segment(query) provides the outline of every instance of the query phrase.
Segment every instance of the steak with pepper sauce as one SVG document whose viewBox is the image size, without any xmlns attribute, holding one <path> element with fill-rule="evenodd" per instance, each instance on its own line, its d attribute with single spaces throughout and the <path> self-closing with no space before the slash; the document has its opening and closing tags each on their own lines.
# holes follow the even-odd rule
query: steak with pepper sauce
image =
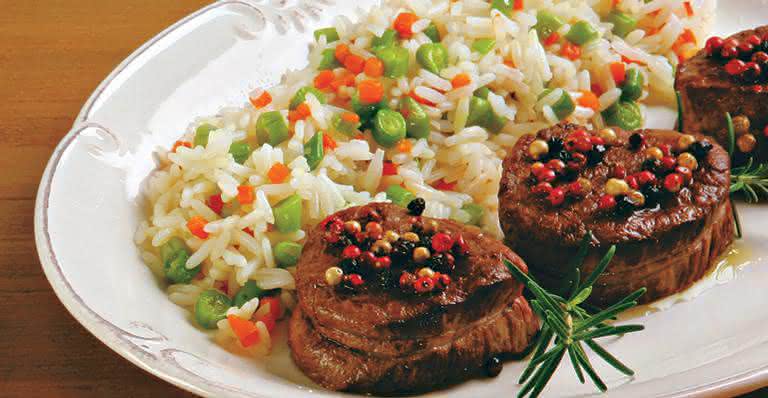
<svg viewBox="0 0 768 398">
<path fill-rule="evenodd" d="M 594 286 L 593 305 L 606 306 L 645 286 L 649 291 L 640 299 L 647 302 L 681 291 L 703 276 L 733 240 L 734 222 L 729 200 L 729 156 L 718 144 L 710 145 L 703 136 L 683 135 L 673 131 L 643 130 L 634 133 L 609 129 L 593 134 L 573 124 L 561 124 L 521 138 L 504 161 L 500 192 L 500 219 L 508 245 L 525 259 L 532 273 L 551 289 L 566 289 L 562 284 L 572 273 L 566 266 L 575 255 L 582 239 L 589 230 L 592 234 L 591 249 L 584 263 L 583 275 L 591 271 L 611 244 L 617 246 L 616 256 Z M 575 164 L 568 157 L 581 158 L 574 153 L 593 148 L 585 153 L 591 162 Z M 566 169 L 556 173 L 547 172 L 551 165 L 558 165 L 561 157 L 566 157 Z M 668 167 L 674 162 L 691 166 L 692 159 L 698 164 L 693 171 Z M 592 153 L 599 143 L 602 148 L 599 156 Z M 532 157 L 532 153 L 540 157 L 538 164 Z M 662 160 L 654 160 L 661 154 Z"/>
<path fill-rule="evenodd" d="M 400 206 L 379 203 L 342 210 L 310 232 L 296 274 L 298 305 L 290 321 L 289 342 L 294 361 L 312 379 L 328 389 L 380 394 L 410 393 L 431 390 L 476 376 L 492 356 L 523 352 L 538 329 L 538 322 L 522 294 L 522 285 L 515 280 L 502 261 L 506 258 L 525 272 L 528 268 L 520 258 L 500 242 L 483 234 L 479 229 L 462 225 L 452 221 L 413 216 Z M 349 255 L 364 259 L 377 249 L 377 239 L 362 239 L 368 229 L 390 245 L 376 255 L 392 258 L 389 267 L 376 268 L 376 262 L 363 260 L 351 265 Z M 431 290 L 420 285 L 423 278 L 434 278 Z M 419 247 L 430 249 L 430 259 L 425 259 Z M 345 226 L 341 232 L 331 224 L 340 222 Z M 335 267 L 343 270 L 343 278 L 334 273 Z M 450 265 L 444 262 L 448 254 L 454 259 Z M 418 266 L 410 256 L 420 257 Z M 407 262 L 403 254 L 403 246 L 408 253 Z M 360 254 L 349 246 L 360 247 Z M 366 226 L 371 223 L 377 224 L 375 228 Z"/>
<path fill-rule="evenodd" d="M 682 102 L 682 117 L 685 131 L 690 133 L 710 135 L 724 147 L 729 147 L 729 136 L 727 131 L 726 112 L 735 118 L 736 136 L 734 154 L 734 165 L 740 165 L 753 156 L 759 161 L 768 160 L 768 104 L 768 25 L 738 33 L 726 39 L 714 37 L 708 40 L 707 47 L 679 66 L 675 86 L 680 93 Z M 753 51 L 738 50 L 741 43 Z M 731 49 L 735 43 L 736 50 Z"/>
</svg>

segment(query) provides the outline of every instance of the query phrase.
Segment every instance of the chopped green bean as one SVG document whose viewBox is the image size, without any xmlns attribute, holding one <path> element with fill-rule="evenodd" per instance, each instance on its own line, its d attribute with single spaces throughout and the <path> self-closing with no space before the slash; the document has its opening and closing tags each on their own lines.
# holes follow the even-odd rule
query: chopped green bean
<svg viewBox="0 0 768 398">
<path fill-rule="evenodd" d="M 319 90 L 314 87 L 306 86 L 301 88 L 295 93 L 290 102 L 289 106 L 291 110 L 295 109 L 297 107 L 306 100 L 306 95 L 310 93 L 322 104 L 326 104 L 326 99 L 324 94 Z"/>
<path fill-rule="evenodd" d="M 337 30 L 333 27 L 324 28 L 320 29 L 314 31 L 314 36 L 315 40 L 319 42 L 321 36 L 326 36 L 326 43 L 331 43 L 339 40 L 339 36 Z"/>
<path fill-rule="evenodd" d="M 476 97 L 484 99 L 487 99 L 490 92 L 490 89 L 486 86 L 484 86 L 479 88 L 472 94 Z"/>
<path fill-rule="evenodd" d="M 562 89 L 562 95 L 551 107 L 556 116 L 559 120 L 563 120 L 572 114 L 575 110 L 575 104 L 573 100 L 568 92 Z M 550 94 L 554 89 L 546 89 L 540 94 L 539 99 L 543 98 Z"/>
<path fill-rule="evenodd" d="M 441 40 L 439 31 L 436 25 L 432 22 L 423 30 L 423 32 L 433 43 L 440 42 Z"/>
<path fill-rule="evenodd" d="M 359 95 L 356 91 L 352 96 L 351 101 L 351 106 L 353 111 L 360 117 L 361 123 L 365 124 L 375 116 L 377 111 L 382 108 L 385 108 L 385 102 L 383 101 L 377 104 L 367 104 L 360 102 Z"/>
<path fill-rule="evenodd" d="M 421 45 L 417 51 L 416 58 L 420 65 L 425 69 L 435 74 L 439 74 L 441 70 L 447 66 L 448 60 L 448 52 L 444 45 L 440 43 L 427 43 Z"/>
<path fill-rule="evenodd" d="M 472 46 L 472 50 L 482 55 L 485 55 L 490 52 L 494 48 L 496 44 L 496 40 L 488 38 L 484 38 L 482 39 L 478 39 L 473 42 Z"/>
<path fill-rule="evenodd" d="M 628 14 L 622 12 L 617 10 L 613 10 L 608 16 L 608 22 L 612 23 L 614 26 L 612 30 L 613 33 L 618 36 L 624 38 L 636 28 L 638 22 L 637 19 Z"/>
<path fill-rule="evenodd" d="M 638 103 L 631 101 L 619 101 L 603 112 L 603 116 L 607 125 L 612 126 L 617 126 L 628 131 L 639 129 L 642 125 L 642 113 Z"/>
<path fill-rule="evenodd" d="M 304 246 L 294 242 L 283 241 L 285 242 L 279 242 L 274 248 L 274 256 L 277 263 L 280 267 L 289 267 L 297 264 L 301 255 Z"/>
<path fill-rule="evenodd" d="M 302 222 L 302 198 L 297 194 L 293 194 L 276 204 L 273 208 L 273 212 L 275 220 L 275 226 L 280 233 L 288 233 L 296 231 L 300 229 Z"/>
<path fill-rule="evenodd" d="M 477 204 L 473 203 L 468 203 L 464 205 L 463 204 L 462 209 L 469 214 L 470 218 L 467 224 L 478 226 L 481 224 L 484 213 L 483 207 Z"/>
<path fill-rule="evenodd" d="M 243 140 L 239 142 L 235 142 L 230 145 L 229 152 L 233 157 L 235 161 L 239 164 L 243 164 L 247 160 L 251 153 L 251 148 L 249 144 Z"/>
<path fill-rule="evenodd" d="M 533 28 L 537 30 L 539 39 L 543 40 L 546 39 L 554 33 L 557 32 L 564 23 L 562 19 L 556 15 L 550 12 L 542 10 L 537 13 L 537 23 Z"/>
<path fill-rule="evenodd" d="M 595 40 L 599 38 L 599 33 L 589 22 L 585 21 L 580 21 L 572 25 L 565 38 L 577 45 L 583 45 Z"/>
<path fill-rule="evenodd" d="M 200 267 L 199 265 L 191 269 L 186 268 L 187 261 L 189 258 L 189 253 L 185 248 L 176 252 L 176 255 L 164 262 L 164 268 L 163 268 L 166 279 L 173 283 L 189 283 L 200 271 Z"/>
<path fill-rule="evenodd" d="M 233 301 L 234 306 L 239 308 L 249 301 L 255 298 L 260 297 L 268 291 L 260 288 L 256 282 L 252 280 L 248 280 L 240 289 L 235 295 Z"/>
<path fill-rule="evenodd" d="M 384 147 L 392 147 L 406 136 L 406 122 L 402 115 L 398 112 L 388 109 L 379 109 L 373 121 L 373 138 L 378 144 Z"/>
<path fill-rule="evenodd" d="M 209 140 L 210 133 L 218 129 L 216 126 L 206 123 L 197 127 L 194 138 L 194 146 L 201 146 L 206 147 Z"/>
<path fill-rule="evenodd" d="M 405 97 L 400 104 L 400 112 L 405 117 L 406 125 L 406 132 L 408 137 L 415 138 L 428 138 L 430 131 L 430 121 L 429 117 L 421 106 L 417 101 L 410 97 Z"/>
<path fill-rule="evenodd" d="M 410 55 L 408 50 L 402 47 L 396 46 L 389 46 L 378 49 L 377 55 L 384 65 L 384 73 L 386 77 L 395 78 L 405 76 L 409 68 Z"/>
<path fill-rule="evenodd" d="M 470 100 L 469 113 L 467 121 L 467 126 L 480 126 L 492 133 L 498 133 L 506 124 L 505 118 L 499 116 L 494 112 L 490 103 L 489 100 L 474 96 Z"/>
<path fill-rule="evenodd" d="M 318 65 L 318 70 L 330 70 L 339 67 L 340 65 L 335 55 L 335 51 L 333 48 L 329 48 L 322 51 L 320 61 Z"/>
<path fill-rule="evenodd" d="M 259 144 L 269 143 L 270 145 L 274 146 L 278 145 L 289 138 L 289 129 L 284 117 L 279 111 L 270 111 L 260 115 L 257 121 L 255 129 Z"/>
<path fill-rule="evenodd" d="M 621 99 L 627 101 L 637 101 L 642 95 L 644 83 L 644 77 L 638 69 L 634 68 L 631 68 L 626 71 L 625 77 L 625 81 L 623 85 Z"/>
<path fill-rule="evenodd" d="M 163 262 L 174 259 L 179 251 L 187 251 L 188 249 L 186 243 L 182 239 L 177 237 L 173 237 L 160 247 L 161 258 Z"/>
<path fill-rule="evenodd" d="M 227 310 L 233 305 L 228 296 L 214 289 L 203 291 L 199 296 L 195 305 L 195 317 L 198 323 L 201 326 L 207 329 L 215 329 L 217 322 L 225 318 Z"/>
<path fill-rule="evenodd" d="M 410 202 L 417 197 L 411 192 L 399 185 L 392 185 L 387 188 L 386 192 L 387 198 L 397 205 L 402 207 L 406 207 Z"/>
<path fill-rule="evenodd" d="M 384 48 L 393 46 L 396 42 L 397 37 L 398 35 L 396 31 L 392 29 L 386 29 L 382 35 L 383 36 L 377 36 L 372 39 L 371 46 L 374 52 L 378 52 L 380 50 Z"/>
<path fill-rule="evenodd" d="M 332 118 L 331 124 L 334 130 L 350 137 L 354 137 L 361 125 L 360 121 L 354 123 L 343 119 L 340 113 L 336 113 Z"/>
<path fill-rule="evenodd" d="M 514 7 L 514 0 L 492 0 L 491 4 L 491 8 L 499 10 L 502 13 L 507 16 L 511 16 L 510 15 Z"/>
<path fill-rule="evenodd" d="M 311 170 L 314 170 L 320 163 L 324 157 L 323 136 L 324 133 L 322 131 L 318 131 L 309 140 L 304 146 L 304 154 L 306 159 Z"/>
</svg>

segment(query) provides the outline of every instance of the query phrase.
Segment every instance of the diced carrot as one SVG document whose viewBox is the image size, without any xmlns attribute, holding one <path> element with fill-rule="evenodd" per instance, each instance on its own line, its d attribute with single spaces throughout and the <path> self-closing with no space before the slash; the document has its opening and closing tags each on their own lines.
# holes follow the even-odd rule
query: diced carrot
<svg viewBox="0 0 768 398">
<path fill-rule="evenodd" d="M 288 118 L 290 122 L 294 123 L 299 120 L 303 120 L 310 116 L 311 116 L 311 111 L 309 107 L 306 103 L 302 103 L 295 109 L 289 112 Z"/>
<path fill-rule="evenodd" d="M 410 140 L 406 139 L 403 139 L 398 142 L 397 146 L 397 150 L 400 152 L 405 153 L 410 153 L 412 149 L 412 144 Z"/>
<path fill-rule="evenodd" d="M 612 8 L 615 8 L 620 4 L 621 0 L 612 0 Z"/>
<path fill-rule="evenodd" d="M 283 183 L 290 174 L 290 170 L 287 166 L 282 163 L 275 163 L 269 170 L 267 175 L 269 179 L 272 183 L 277 184 Z"/>
<path fill-rule="evenodd" d="M 346 69 L 355 74 L 359 74 L 363 71 L 365 63 L 365 59 L 362 57 L 354 54 L 350 54 L 344 59 L 343 64 Z"/>
<path fill-rule="evenodd" d="M 569 42 L 565 42 L 562 46 L 560 54 L 565 57 L 572 60 L 578 60 L 581 56 L 581 47 L 575 44 Z"/>
<path fill-rule="evenodd" d="M 174 154 L 179 147 L 183 147 L 192 148 L 192 143 L 185 141 L 176 141 L 173 146 L 171 152 L 174 152 Z"/>
<path fill-rule="evenodd" d="M 522 0 L 514 0 L 513 6 L 513 10 L 518 11 L 520 11 L 524 9 L 524 1 Z"/>
<path fill-rule="evenodd" d="M 265 107 L 271 103 L 272 99 L 271 95 L 268 91 L 264 90 L 257 98 L 249 98 L 250 101 L 254 108 L 259 109 Z"/>
<path fill-rule="evenodd" d="M 218 194 L 210 196 L 207 202 L 208 207 L 212 210 L 217 214 L 221 215 L 222 210 L 224 205 L 221 195 L 222 194 Z"/>
<path fill-rule="evenodd" d="M 626 65 L 622 62 L 614 62 L 609 65 L 610 71 L 614 81 L 618 86 L 624 83 L 626 76 Z"/>
<path fill-rule="evenodd" d="M 646 29 L 646 36 L 651 36 L 656 34 L 664 27 L 662 26 L 660 27 L 651 27 Z"/>
<path fill-rule="evenodd" d="M 349 47 L 347 45 L 342 43 L 342 44 L 337 45 L 335 49 L 334 54 L 336 58 L 339 62 L 343 63 L 345 59 L 350 53 Z"/>
<path fill-rule="evenodd" d="M 358 90 L 359 96 L 360 101 L 367 104 L 372 104 L 380 102 L 384 94 L 384 90 L 382 85 L 380 81 L 376 80 L 369 80 L 371 79 L 362 81 L 358 86 Z"/>
<path fill-rule="evenodd" d="M 337 148 L 339 146 L 338 145 L 334 139 L 329 135 L 324 133 L 323 138 L 323 147 L 325 151 L 333 150 Z"/>
<path fill-rule="evenodd" d="M 685 28 L 683 32 L 678 39 L 680 41 L 684 43 L 691 43 L 695 44 L 697 41 L 695 35 L 691 29 Z"/>
<path fill-rule="evenodd" d="M 694 15 L 694 11 L 690 1 L 686 1 L 683 3 L 688 17 L 692 17 Z"/>
<path fill-rule="evenodd" d="M 411 91 L 409 94 L 414 100 L 422 104 L 424 104 L 430 106 L 435 106 L 436 104 L 426 99 L 421 97 L 414 92 L 416 91 Z"/>
<path fill-rule="evenodd" d="M 560 38 L 560 34 L 557 32 L 553 32 L 544 40 L 543 44 L 546 46 L 550 46 L 559 42 Z"/>
<path fill-rule="evenodd" d="M 329 88 L 332 81 L 336 78 L 333 72 L 329 70 L 323 70 L 315 77 L 314 82 L 314 86 L 319 89 L 324 90 Z"/>
<path fill-rule="evenodd" d="M 204 229 L 207 224 L 206 219 L 200 216 L 194 216 L 189 219 L 187 223 L 187 227 L 191 233 L 201 239 L 207 239 L 209 235 Z"/>
<path fill-rule="evenodd" d="M 597 95 L 590 91 L 581 91 L 582 95 L 577 101 L 579 105 L 588 108 L 592 109 L 596 112 L 599 111 L 600 106 L 599 99 Z"/>
<path fill-rule="evenodd" d="M 253 186 L 242 185 L 237 187 L 238 193 L 237 198 L 239 203 L 243 205 L 253 203 L 255 199 L 254 188 Z"/>
<path fill-rule="evenodd" d="M 365 61 L 364 70 L 365 74 L 370 77 L 376 78 L 382 76 L 384 72 L 384 66 L 382 61 L 375 57 L 371 57 Z"/>
<path fill-rule="evenodd" d="M 517 67 L 514 61 L 510 59 L 504 59 L 503 62 L 503 64 L 513 68 Z"/>
<path fill-rule="evenodd" d="M 418 20 L 418 16 L 412 13 L 400 13 L 396 18 L 393 24 L 393 28 L 398 32 L 401 38 L 409 39 L 413 36 L 412 25 Z"/>
<path fill-rule="evenodd" d="M 622 58 L 622 62 L 627 63 L 633 63 L 641 65 L 645 65 L 645 62 L 638 60 L 634 60 L 622 55 L 621 58 Z"/>
<path fill-rule="evenodd" d="M 454 190 L 456 186 L 456 182 L 450 183 L 441 178 L 441 179 L 435 182 L 433 186 L 437 189 L 439 190 L 450 191 Z"/>
<path fill-rule="evenodd" d="M 243 347 L 249 347 L 256 344 L 260 341 L 259 329 L 257 328 L 255 323 L 245 319 L 240 318 L 235 315 L 228 315 L 227 317 L 230 327 L 239 340 Z"/>
<path fill-rule="evenodd" d="M 452 79 L 451 80 L 452 87 L 455 89 L 469 85 L 471 83 L 471 79 L 469 75 L 466 73 L 459 73 Z"/>
<path fill-rule="evenodd" d="M 398 173 L 398 168 L 397 164 L 394 163 L 389 161 L 385 161 L 383 164 L 383 170 L 382 175 L 386 176 L 397 175 Z"/>
<path fill-rule="evenodd" d="M 355 137 L 355 139 L 362 140 L 366 139 L 365 138 L 365 137 L 362 133 L 358 133 Z"/>
<path fill-rule="evenodd" d="M 360 122 L 360 116 L 353 112 L 345 112 L 341 114 L 340 118 L 344 121 L 348 123 L 355 124 Z"/>
</svg>

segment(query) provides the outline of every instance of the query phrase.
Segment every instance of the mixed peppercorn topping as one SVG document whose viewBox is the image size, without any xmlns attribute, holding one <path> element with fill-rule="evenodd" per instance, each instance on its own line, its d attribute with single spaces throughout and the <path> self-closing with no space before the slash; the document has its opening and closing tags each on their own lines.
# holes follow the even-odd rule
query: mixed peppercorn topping
<svg viewBox="0 0 768 398">
<path fill-rule="evenodd" d="M 765 82 L 768 78 L 768 34 L 761 37 L 753 33 L 742 41 L 735 38 L 724 39 L 716 36 L 709 39 L 706 44 L 706 49 L 707 55 L 711 58 L 724 61 L 724 68 L 728 75 L 733 76 L 746 83 L 752 83 Z"/>
<path fill-rule="evenodd" d="M 467 243 L 462 236 L 440 231 L 440 224 L 435 220 L 425 220 L 421 216 L 426 203 L 423 199 L 417 198 L 408 203 L 407 207 L 411 216 L 406 222 L 405 229 L 400 232 L 392 230 L 384 230 L 380 213 L 370 208 L 362 220 L 343 220 L 338 216 L 331 216 L 321 224 L 325 231 L 323 238 L 328 245 L 328 249 L 342 258 L 338 265 L 328 268 L 325 273 L 326 284 L 347 292 L 356 292 L 364 288 L 376 285 L 383 289 L 398 288 L 405 294 L 427 294 L 445 290 L 452 282 L 450 275 L 456 265 L 456 258 L 469 255 Z"/>
<path fill-rule="evenodd" d="M 644 152 L 645 158 L 640 171 L 630 174 L 623 165 L 613 165 L 600 197 L 597 202 L 599 210 L 625 214 L 645 208 L 654 208 L 692 182 L 694 172 L 713 147 L 709 142 L 696 140 L 693 135 L 681 135 L 675 145 L 663 144 L 649 146 L 643 133 L 636 132 L 630 136 L 626 145 L 631 150 Z M 589 180 L 578 175 L 583 169 L 602 163 L 608 147 L 619 145 L 615 130 L 604 129 L 595 134 L 580 129 L 570 133 L 563 139 L 553 137 L 548 140 L 536 139 L 529 145 L 528 154 L 534 162 L 531 166 L 532 193 L 544 197 L 553 207 L 561 206 L 567 199 L 580 200 L 595 188 Z M 563 182 L 558 186 L 553 186 L 558 182 Z"/>
</svg>

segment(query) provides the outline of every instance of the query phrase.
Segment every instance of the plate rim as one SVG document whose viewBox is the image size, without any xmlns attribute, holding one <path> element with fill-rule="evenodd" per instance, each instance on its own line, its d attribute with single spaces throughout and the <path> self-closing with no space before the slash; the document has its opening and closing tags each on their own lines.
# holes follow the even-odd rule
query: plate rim
<svg viewBox="0 0 768 398">
<path fill-rule="evenodd" d="M 102 317 L 88 306 L 69 283 L 56 256 L 48 228 L 48 209 L 52 182 L 64 153 L 82 132 L 97 125 L 88 121 L 88 116 L 97 101 L 111 84 L 131 65 L 151 48 L 174 32 L 185 26 L 193 20 L 220 7 L 230 4 L 245 4 L 243 0 L 218 0 L 193 12 L 178 20 L 144 43 L 122 61 L 102 80 L 83 105 L 75 119 L 71 128 L 60 140 L 52 152 L 42 176 L 36 195 L 34 213 L 34 229 L 37 252 L 44 273 L 56 296 L 70 314 L 94 337 L 113 351 L 150 375 L 157 377 L 181 389 L 205 397 L 228 396 L 267 397 L 262 394 L 232 390 L 223 386 L 215 384 L 201 377 L 192 378 L 173 374 L 166 363 L 148 355 L 140 349 L 124 342 L 115 336 L 120 329 Z M 768 364 L 760 367 L 708 383 L 669 393 L 659 396 L 670 398 L 722 396 L 743 394 L 768 385 Z"/>
</svg>

